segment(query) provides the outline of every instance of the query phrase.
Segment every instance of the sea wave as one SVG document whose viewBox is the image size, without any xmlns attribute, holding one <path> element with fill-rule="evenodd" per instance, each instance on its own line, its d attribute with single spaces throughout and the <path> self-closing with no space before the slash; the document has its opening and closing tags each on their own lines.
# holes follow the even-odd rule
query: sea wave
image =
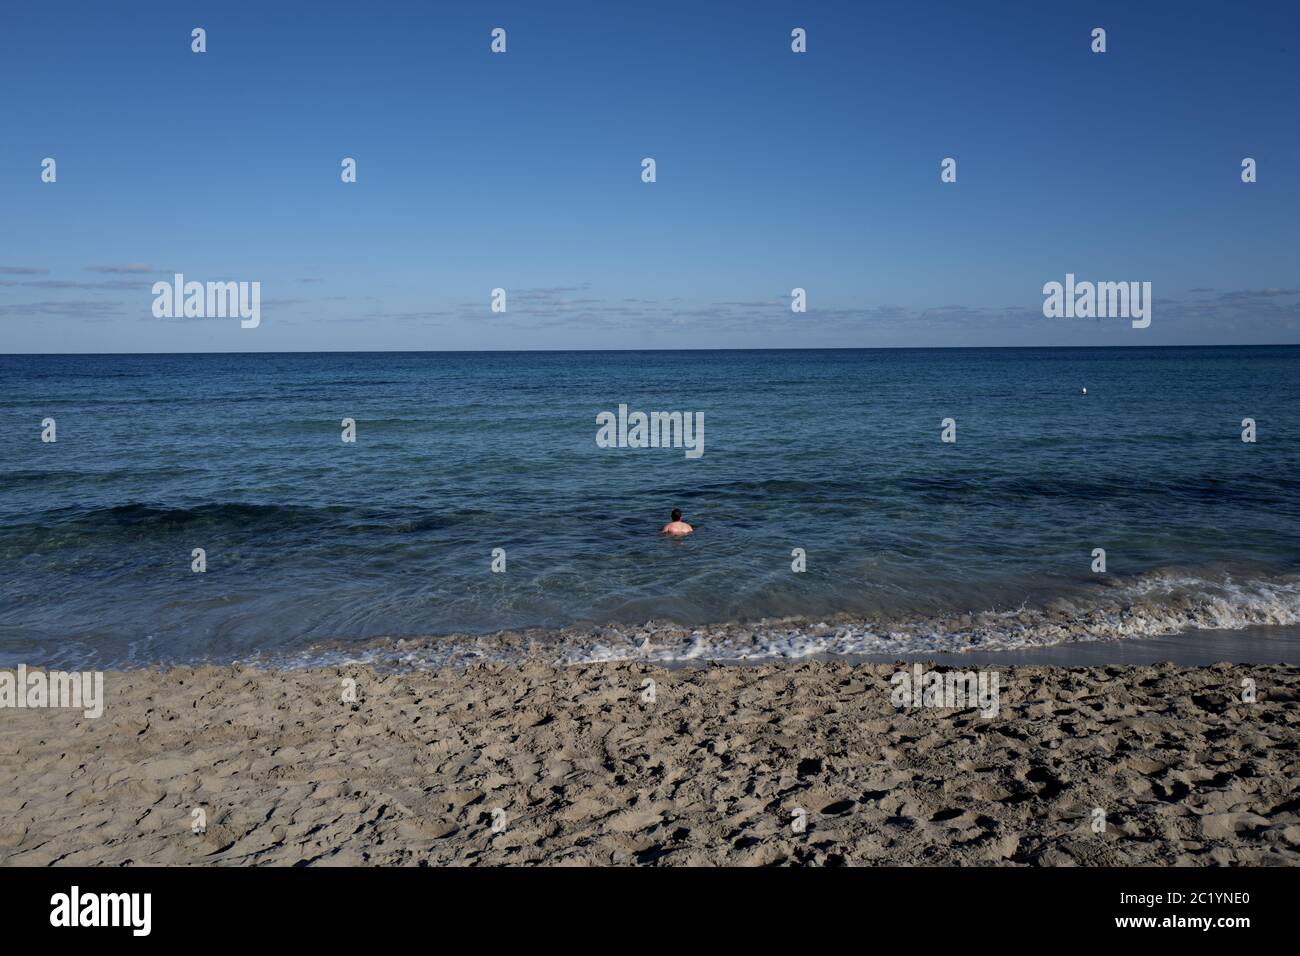
<svg viewBox="0 0 1300 956">
<path fill-rule="evenodd" d="M 475 663 L 547 663 L 559 666 L 609 661 L 642 660 L 664 664 L 708 661 L 729 662 L 835 656 L 866 656 L 1020 650 L 1076 642 L 1112 641 L 1169 636 L 1195 629 L 1236 630 L 1267 625 L 1300 625 L 1300 574 L 1241 580 L 1227 574 L 1214 578 L 1173 570 L 1152 572 L 1102 588 L 1089 597 L 1060 598 L 1043 606 L 911 617 L 840 617 L 818 620 L 798 618 L 726 623 L 696 627 L 650 621 L 637 626 L 592 625 L 504 632 L 486 636 L 454 635 L 424 638 L 381 639 L 360 645 L 317 644 L 289 656 L 246 661 L 269 666 L 332 666 L 355 664 L 400 668 L 460 667 Z"/>
<path fill-rule="evenodd" d="M 312 530 L 324 526 L 362 532 L 393 527 L 406 531 L 447 527 L 462 523 L 484 512 L 466 509 L 451 513 L 380 507 L 360 507 L 344 504 L 283 504 L 229 501 L 206 503 L 190 507 L 158 505 L 140 502 L 103 507 L 68 507 L 47 510 L 27 516 L 27 524 L 42 530 L 52 528 L 63 532 L 102 536 L 121 530 L 161 533 L 194 525 L 233 529 L 255 528 L 262 532 Z"/>
</svg>

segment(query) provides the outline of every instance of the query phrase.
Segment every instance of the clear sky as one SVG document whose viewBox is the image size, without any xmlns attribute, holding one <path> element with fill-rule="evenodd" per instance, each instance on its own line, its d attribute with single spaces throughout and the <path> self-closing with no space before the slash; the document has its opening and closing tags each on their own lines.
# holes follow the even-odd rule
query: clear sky
<svg viewBox="0 0 1300 956">
<path fill-rule="evenodd" d="M 7 4 L 0 18 L 0 352 L 1157 344 L 1300 342 L 1300 2 L 1263 2 L 710 2 L 209 2 L 98 0 L 83 3 Z M 1093 281 L 1151 281 L 1155 298 L 1151 328 L 1135 330 L 1124 320 L 1044 319 L 1042 285 L 1070 273 Z M 242 330 L 234 319 L 156 320 L 150 285 L 179 271 L 188 279 L 260 281 L 262 325 Z M 492 288 L 507 289 L 507 313 L 489 311 Z M 808 312 L 789 310 L 792 288 L 807 289 Z M 507 30 L 507 53 L 489 51 L 492 28 Z M 192 28 L 207 29 L 207 53 L 191 53 Z M 1106 28 L 1107 53 L 1090 52 L 1092 28 Z M 808 53 L 791 52 L 792 28 L 806 28 Z M 957 183 L 939 181 L 943 158 L 957 159 Z M 358 182 L 340 181 L 342 158 L 356 158 Z M 1258 161 L 1258 182 L 1241 182 L 1242 158 Z M 641 182 L 642 158 L 657 160 L 657 183 Z M 41 182 L 43 158 L 57 160 L 57 183 Z"/>
</svg>

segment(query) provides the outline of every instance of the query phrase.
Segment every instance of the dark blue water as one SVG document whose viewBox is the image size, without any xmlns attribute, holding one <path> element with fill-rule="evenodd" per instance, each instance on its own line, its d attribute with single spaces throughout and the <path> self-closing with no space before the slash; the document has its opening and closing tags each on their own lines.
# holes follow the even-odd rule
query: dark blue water
<svg viewBox="0 0 1300 956">
<path fill-rule="evenodd" d="M 781 616 L 869 620 L 878 633 L 950 636 L 968 614 L 993 611 L 975 624 L 1008 621 L 1008 644 L 1071 640 L 1110 626 L 1118 637 L 1170 632 L 1170 621 L 1228 628 L 1300 621 L 1300 347 L 1250 348 L 46 356 L 0 356 L 0 663 L 137 663 L 239 659 L 402 637 L 656 619 L 693 625 Z M 635 410 L 703 412 L 706 452 L 692 461 L 679 449 L 599 449 L 595 415 L 623 403 Z M 656 534 L 675 506 L 698 528 L 693 538 L 670 542 Z M 957 419 L 957 443 L 940 442 L 940 421 Z M 342 418 L 357 420 L 356 444 L 340 441 Z M 1258 442 L 1240 441 L 1244 417 L 1258 421 Z M 1096 547 L 1107 550 L 1107 574 L 1089 570 Z M 807 573 L 791 571 L 792 548 L 806 549 Z M 491 573 L 492 549 L 506 549 L 506 573 Z M 41 442 L 41 421 L 56 419 L 57 442 Z M 206 549 L 207 572 L 191 571 L 192 549 Z"/>
</svg>

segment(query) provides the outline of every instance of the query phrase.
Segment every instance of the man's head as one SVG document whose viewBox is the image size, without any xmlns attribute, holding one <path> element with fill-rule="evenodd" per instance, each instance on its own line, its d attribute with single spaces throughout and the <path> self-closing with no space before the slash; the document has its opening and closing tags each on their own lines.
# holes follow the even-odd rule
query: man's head
<svg viewBox="0 0 1300 956">
<path fill-rule="evenodd" d="M 675 522 L 680 521 L 682 517 L 682 512 L 678 509 L 673 509 L 671 513 L 671 520 Z"/>
</svg>

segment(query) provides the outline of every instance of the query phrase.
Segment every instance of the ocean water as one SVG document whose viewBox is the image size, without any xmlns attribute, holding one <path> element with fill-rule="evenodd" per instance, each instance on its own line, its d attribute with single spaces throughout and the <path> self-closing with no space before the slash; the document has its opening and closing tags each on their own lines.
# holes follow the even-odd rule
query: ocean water
<svg viewBox="0 0 1300 956">
<path fill-rule="evenodd" d="M 661 659 L 1009 648 L 1218 630 L 1295 626 L 1300 620 L 1300 347 L 1203 348 L 50 356 L 0 356 L 0 662 L 83 667 L 207 661 L 311 662 L 336 658 L 447 660 L 534 652 L 569 660 L 634 655 L 647 634 Z M 704 455 L 690 460 L 681 448 L 598 448 L 596 415 L 624 403 L 633 410 L 703 412 Z M 691 538 L 667 541 L 657 533 L 675 506 L 698 528 Z M 941 419 L 956 419 L 957 443 L 940 442 Z M 341 419 L 356 419 L 356 444 L 341 442 Z M 1106 574 L 1091 571 L 1093 548 L 1106 549 Z M 1257 421 L 1258 442 L 1240 440 L 1245 417 Z M 206 550 L 207 572 L 191 571 L 192 549 Z M 41 442 L 44 418 L 56 419 L 57 442 Z M 491 572 L 493 548 L 505 549 L 506 572 Z M 807 572 L 792 572 L 793 548 L 805 549 Z"/>
</svg>

